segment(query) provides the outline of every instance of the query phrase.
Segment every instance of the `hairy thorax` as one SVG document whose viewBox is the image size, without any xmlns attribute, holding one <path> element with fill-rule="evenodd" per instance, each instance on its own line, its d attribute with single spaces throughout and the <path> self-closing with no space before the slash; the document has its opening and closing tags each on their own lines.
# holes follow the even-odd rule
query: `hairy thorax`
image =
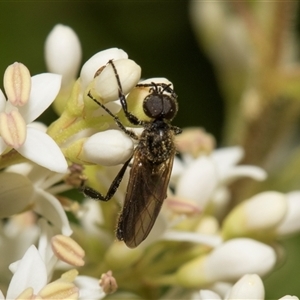
<svg viewBox="0 0 300 300">
<path fill-rule="evenodd" d="M 174 153 L 175 149 L 173 138 L 174 134 L 172 130 L 170 130 L 170 126 L 162 120 L 156 120 L 153 122 L 148 124 L 145 128 L 140 138 L 139 144 L 139 148 L 142 154 L 147 157 L 148 160 L 155 164 L 160 164 L 167 160 L 170 156 L 170 155 Z"/>
</svg>

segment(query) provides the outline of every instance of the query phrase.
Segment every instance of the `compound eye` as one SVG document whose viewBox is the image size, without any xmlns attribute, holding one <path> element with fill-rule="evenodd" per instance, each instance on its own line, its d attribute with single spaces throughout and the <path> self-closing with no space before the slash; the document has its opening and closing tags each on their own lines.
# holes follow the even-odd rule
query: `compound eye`
<svg viewBox="0 0 300 300">
<path fill-rule="evenodd" d="M 170 96 L 166 95 L 164 95 L 163 98 L 163 112 L 164 118 L 168 120 L 172 120 L 175 116 L 177 112 L 178 109 L 176 100 Z"/>
<path fill-rule="evenodd" d="M 143 108 L 146 115 L 151 118 L 156 118 L 160 116 L 163 110 L 163 101 L 162 96 L 164 95 L 154 94 L 150 94 L 144 99 Z"/>
<path fill-rule="evenodd" d="M 150 94 L 144 99 L 144 103 L 143 108 L 146 115 L 151 118 L 157 118 L 159 117 L 171 120 L 173 119 L 177 111 L 177 105 L 176 100 L 169 96 L 170 95 L 158 94 Z"/>
</svg>

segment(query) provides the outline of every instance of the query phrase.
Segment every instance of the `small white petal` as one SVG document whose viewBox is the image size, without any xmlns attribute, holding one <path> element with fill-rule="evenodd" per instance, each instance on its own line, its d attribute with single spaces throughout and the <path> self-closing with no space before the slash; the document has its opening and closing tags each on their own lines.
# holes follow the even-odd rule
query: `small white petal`
<svg viewBox="0 0 300 300">
<path fill-rule="evenodd" d="M 277 234 L 281 236 L 283 236 L 295 233 L 300 231 L 300 191 L 294 191 L 287 194 L 287 212 L 285 216 L 285 217 L 277 229 Z"/>
<path fill-rule="evenodd" d="M 42 74 L 36 75 L 31 78 L 32 82 L 30 97 L 27 104 L 19 108 L 19 111 L 23 117 L 26 123 L 29 124 L 43 113 L 51 104 L 55 99 L 60 89 L 61 83 L 61 75 L 48 73 L 44 73 Z"/>
<path fill-rule="evenodd" d="M 105 294 L 102 289 L 99 285 L 99 279 L 87 276 L 77 276 L 75 280 L 74 281 L 75 285 L 80 289 L 79 296 L 79 300 L 86 300 L 84 299 L 96 300 L 101 299 L 105 297 Z"/>
<path fill-rule="evenodd" d="M 19 153 L 28 159 L 46 168 L 55 172 L 61 173 L 65 173 L 68 167 L 67 163 L 59 147 L 49 135 L 36 129 L 31 127 L 27 127 L 27 137 L 25 143 L 20 147 L 17 150 Z"/>
<path fill-rule="evenodd" d="M 60 230 L 63 235 L 70 236 L 73 232 L 70 226 L 69 221 L 63 208 L 61 204 L 52 194 L 48 193 L 41 189 L 36 188 L 35 193 L 35 199 L 34 201 L 35 205 L 33 209 L 39 214 L 49 221 L 54 226 Z"/>
<path fill-rule="evenodd" d="M 250 273 L 255 273 L 261 276 L 266 275 L 274 266 L 276 262 L 276 255 L 274 249 L 267 245 L 252 239 L 244 238 L 240 238 L 238 239 L 233 239 L 226 242 L 213 250 L 209 255 L 205 263 L 205 277 L 209 278 L 212 281 L 230 281 L 238 279 L 245 274 Z"/>
<path fill-rule="evenodd" d="M 66 85 L 74 80 L 78 72 L 81 60 L 81 47 L 80 42 L 78 37 L 74 31 L 71 27 L 58 24 L 52 30 L 49 34 L 46 40 L 45 45 L 45 58 L 47 66 L 48 71 L 54 73 L 63 75 L 62 85 Z"/>
<path fill-rule="evenodd" d="M 217 179 L 215 166 L 211 159 L 205 156 L 201 156 L 190 165 L 183 173 L 181 177 L 178 181 L 178 184 L 176 190 L 176 196 L 185 198 L 197 202 L 200 208 L 204 210 L 204 208 L 217 185 Z"/>
<path fill-rule="evenodd" d="M 214 150 L 211 154 L 212 158 L 217 164 L 222 166 L 222 169 L 226 169 L 231 166 L 236 164 L 241 160 L 244 155 L 244 150 L 240 147 L 225 147 L 227 148 L 222 148 Z"/>
<path fill-rule="evenodd" d="M 255 274 L 245 274 L 240 280 L 235 283 L 226 299 L 229 300 L 243 299 L 247 299 L 264 300 L 265 295 L 263 282 L 259 276 Z"/>
<path fill-rule="evenodd" d="M 133 141 L 124 133 L 119 130 L 105 130 L 107 131 L 97 133 L 93 135 L 84 143 L 83 150 L 83 159 L 86 161 L 97 164 L 107 166 L 111 166 L 120 164 L 124 163 L 132 156 L 133 152 Z"/>
<path fill-rule="evenodd" d="M 221 297 L 216 293 L 210 290 L 200 290 L 199 295 L 200 297 L 196 299 L 203 300 L 221 300 Z"/>
<path fill-rule="evenodd" d="M 115 48 L 111 48 L 103 51 L 98 52 L 87 61 L 86 61 L 81 70 L 80 76 L 82 85 L 82 90 L 86 90 L 85 89 L 90 82 L 94 79 L 95 74 L 99 69 L 107 64 L 109 60 L 127 59 L 128 57 L 127 53 L 122 50 L 122 49 Z"/>
<path fill-rule="evenodd" d="M 32 200 L 33 190 L 33 186 L 31 182 L 26 177 L 19 174 L 5 172 L 0 174 L 0 219 L 19 213 L 24 209 L 30 204 Z"/>
<path fill-rule="evenodd" d="M 220 236 L 208 234 L 206 235 L 193 232 L 178 231 L 172 230 L 168 230 L 170 231 L 166 231 L 162 237 L 163 240 L 179 241 L 184 242 L 182 241 L 196 243 L 209 246 L 211 247 L 215 247 L 221 244 L 222 243 L 222 239 Z"/>
<path fill-rule="evenodd" d="M 248 177 L 256 180 L 261 181 L 265 180 L 267 178 L 267 174 L 264 170 L 260 168 L 255 166 L 242 165 L 240 166 L 236 166 L 230 169 L 228 169 L 226 174 L 224 173 L 222 174 L 223 178 L 219 178 L 225 183 L 223 184 L 227 184 L 227 185 L 231 183 L 235 180 L 242 177 Z"/>
<path fill-rule="evenodd" d="M 117 83 L 115 72 L 111 64 L 108 64 L 95 79 L 95 91 L 100 98 L 104 101 L 104 103 L 117 100 L 119 97 L 119 92 L 118 81 Z M 140 66 L 136 64 L 133 60 L 127 59 L 120 59 L 113 62 L 117 71 L 122 89 L 124 94 L 128 94 L 132 88 L 136 86 L 141 76 L 141 70 Z"/>
<path fill-rule="evenodd" d="M 46 267 L 40 256 L 36 247 L 32 245 L 27 251 L 19 263 L 16 271 L 12 278 L 8 289 L 6 299 L 16 299 L 18 295 L 20 295 L 26 288 L 31 287 L 34 289 L 34 293 L 37 294 L 47 283 L 47 274 Z"/>
</svg>

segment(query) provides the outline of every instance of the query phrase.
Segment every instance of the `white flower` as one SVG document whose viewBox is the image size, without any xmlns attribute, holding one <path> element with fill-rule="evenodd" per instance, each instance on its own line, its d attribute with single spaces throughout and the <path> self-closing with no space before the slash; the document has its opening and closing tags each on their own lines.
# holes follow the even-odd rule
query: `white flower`
<svg viewBox="0 0 300 300">
<path fill-rule="evenodd" d="M 190 157 L 186 155 L 183 157 L 184 161 L 182 162 L 175 158 L 174 169 L 174 176 L 171 181 L 175 184 L 175 196 L 194 201 L 203 211 L 210 200 L 223 204 L 228 201 L 229 197 L 227 186 L 235 180 L 242 177 L 249 177 L 258 180 L 263 180 L 267 177 L 265 171 L 260 168 L 255 166 L 237 165 L 243 155 L 242 149 L 238 147 L 232 147 L 228 148 L 224 148 L 213 151 L 210 155 L 204 155 L 200 156 L 194 160 Z"/>
<path fill-rule="evenodd" d="M 35 246 L 31 245 L 26 252 L 23 257 L 18 264 L 18 266 L 14 273 L 12 278 L 7 292 L 6 299 L 15 299 L 27 288 L 32 288 L 34 293 L 37 294 L 47 283 L 47 270 L 44 262 L 38 252 Z"/>
<path fill-rule="evenodd" d="M 60 87 L 61 75 L 47 73 L 36 75 L 31 78 L 28 69 L 23 65 L 19 63 L 15 63 L 8 67 L 4 76 L 4 87 L 8 98 L 7 102 L 4 95 L 0 90 L 0 152 L 2 155 L 7 148 L 13 148 L 26 158 L 44 167 L 56 172 L 65 172 L 67 169 L 67 163 L 60 149 L 51 137 L 45 133 L 31 126 L 31 123 L 46 110 L 53 101 L 59 91 Z"/>
<path fill-rule="evenodd" d="M 14 274 L 11 280 L 7 291 L 6 298 L 4 296 L 0 290 L 0 299 L 34 299 L 34 298 L 45 299 L 53 298 L 60 299 L 64 294 L 64 299 L 78 299 L 79 289 L 67 278 L 72 276 L 73 278 L 77 275 L 76 271 L 70 271 L 71 274 L 49 284 L 48 281 L 47 267 L 35 246 L 31 245 L 19 262 L 13 264 Z"/>
<path fill-rule="evenodd" d="M 65 86 L 75 81 L 79 68 L 82 54 L 80 42 L 78 37 L 72 28 L 59 24 L 52 29 L 46 40 L 45 45 L 45 57 L 47 68 L 50 72 L 62 75 L 62 86 Z"/>
</svg>

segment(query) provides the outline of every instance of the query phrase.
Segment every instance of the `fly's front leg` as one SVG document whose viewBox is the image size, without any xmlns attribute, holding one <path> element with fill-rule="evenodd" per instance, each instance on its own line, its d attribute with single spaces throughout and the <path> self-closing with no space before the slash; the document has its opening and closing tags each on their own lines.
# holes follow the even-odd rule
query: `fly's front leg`
<svg viewBox="0 0 300 300">
<path fill-rule="evenodd" d="M 122 179 L 128 166 L 131 159 L 131 157 L 122 167 L 110 186 L 106 195 L 101 194 L 101 193 L 94 189 L 88 186 L 85 186 L 85 180 L 82 180 L 80 188 L 79 188 L 81 192 L 82 192 L 87 196 L 95 200 L 106 201 L 110 200 L 114 195 L 119 186 Z"/>
<path fill-rule="evenodd" d="M 89 99 L 90 98 L 102 108 L 112 117 L 117 125 L 122 131 L 133 139 L 138 140 L 138 138 L 136 134 L 132 131 L 125 128 L 125 127 L 121 122 L 118 117 L 111 112 L 108 108 L 96 99 L 95 99 L 89 91 L 87 95 L 88 95 Z"/>
</svg>

